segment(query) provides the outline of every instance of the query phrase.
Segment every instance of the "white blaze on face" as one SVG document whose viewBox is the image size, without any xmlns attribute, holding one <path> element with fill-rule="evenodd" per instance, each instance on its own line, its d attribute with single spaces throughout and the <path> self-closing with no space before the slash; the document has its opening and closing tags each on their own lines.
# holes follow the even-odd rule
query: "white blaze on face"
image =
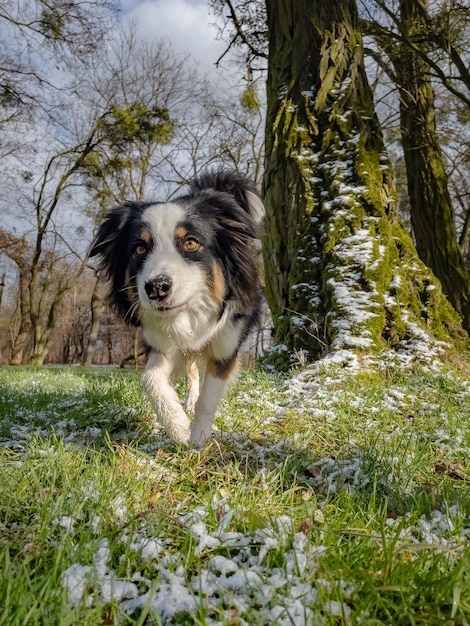
<svg viewBox="0 0 470 626">
<path fill-rule="evenodd" d="M 139 312 L 143 335 L 148 344 L 163 353 L 169 354 L 176 350 L 186 352 L 199 352 L 224 327 L 229 311 L 220 316 L 220 307 L 224 293 L 224 280 L 220 270 L 215 274 L 216 263 L 212 263 L 214 274 L 209 276 L 208 260 L 204 263 L 197 261 L 198 256 L 182 256 L 182 237 L 194 234 L 187 231 L 185 225 L 187 214 L 183 207 L 175 203 L 149 206 L 142 215 L 143 223 L 150 232 L 153 246 L 138 273 L 137 282 L 141 306 Z M 152 299 L 146 292 L 145 284 L 163 274 L 171 280 L 171 291 L 162 299 Z"/>
<path fill-rule="evenodd" d="M 145 291 L 145 284 L 149 281 L 163 275 L 169 278 L 172 284 L 170 295 L 165 300 L 165 306 L 169 309 L 183 307 L 189 304 L 193 297 L 204 290 L 206 284 L 204 271 L 198 264 L 184 259 L 176 247 L 176 231 L 179 225 L 184 221 L 185 211 L 180 205 L 172 203 L 152 205 L 145 210 L 142 217 L 144 223 L 149 226 L 153 241 L 153 248 L 147 257 L 138 277 L 138 289 L 140 300 L 144 306 L 155 306 Z"/>
</svg>

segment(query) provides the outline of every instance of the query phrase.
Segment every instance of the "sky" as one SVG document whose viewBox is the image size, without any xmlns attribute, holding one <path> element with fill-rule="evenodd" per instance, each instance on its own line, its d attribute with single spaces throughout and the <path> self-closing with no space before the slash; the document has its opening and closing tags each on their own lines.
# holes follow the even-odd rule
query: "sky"
<svg viewBox="0 0 470 626">
<path fill-rule="evenodd" d="M 159 39 L 167 38 L 176 53 L 190 53 L 193 60 L 197 62 L 202 73 L 216 71 L 214 64 L 226 48 L 226 43 L 217 40 L 217 30 L 214 25 L 216 19 L 214 15 L 210 13 L 207 0 L 122 0 L 123 20 L 136 20 L 142 34 L 146 37 Z"/>
<path fill-rule="evenodd" d="M 167 38 L 176 54 L 190 54 L 192 59 L 197 65 L 201 75 L 216 77 L 214 83 L 217 83 L 217 77 L 224 73 L 224 68 L 216 70 L 215 63 L 226 49 L 226 45 L 223 41 L 217 40 L 217 29 L 214 24 L 216 20 L 216 16 L 210 13 L 207 0 L 121 0 L 123 22 L 132 20 L 136 22 L 143 37 L 159 39 Z M 11 224 L 5 224 L 6 216 L 2 215 L 2 226 Z M 16 221 L 11 226 L 11 230 L 15 231 L 15 225 L 20 228 Z"/>
</svg>

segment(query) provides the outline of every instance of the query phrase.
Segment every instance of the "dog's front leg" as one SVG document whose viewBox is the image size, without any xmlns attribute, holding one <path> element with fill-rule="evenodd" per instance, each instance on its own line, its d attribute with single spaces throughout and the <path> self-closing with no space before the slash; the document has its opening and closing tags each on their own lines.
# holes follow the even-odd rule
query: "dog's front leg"
<svg viewBox="0 0 470 626">
<path fill-rule="evenodd" d="M 226 391 L 237 370 L 237 357 L 227 365 L 225 363 L 223 368 L 216 363 L 209 364 L 200 395 L 195 407 L 195 415 L 191 430 L 191 441 L 197 445 L 203 445 L 210 438 L 212 430 L 212 426 L 216 410 L 219 403 Z"/>
<path fill-rule="evenodd" d="M 171 382 L 171 377 L 173 366 L 171 359 L 160 353 L 156 352 L 152 352 L 148 360 L 147 365 L 142 377 L 142 382 L 145 389 L 157 414 L 157 418 L 165 429 L 169 436 L 177 442 L 187 444 L 190 437 L 190 421 L 183 408 L 180 402 L 177 394 Z"/>
<path fill-rule="evenodd" d="M 197 445 L 203 445 L 211 435 L 213 420 L 219 402 L 223 396 L 227 385 L 226 381 L 210 374 L 206 374 L 203 386 L 195 408 L 195 415 L 191 430 L 191 441 Z"/>
<path fill-rule="evenodd" d="M 199 371 L 195 363 L 188 359 L 186 365 L 186 397 L 184 405 L 184 409 L 188 415 L 194 412 L 196 403 L 199 396 Z"/>
</svg>

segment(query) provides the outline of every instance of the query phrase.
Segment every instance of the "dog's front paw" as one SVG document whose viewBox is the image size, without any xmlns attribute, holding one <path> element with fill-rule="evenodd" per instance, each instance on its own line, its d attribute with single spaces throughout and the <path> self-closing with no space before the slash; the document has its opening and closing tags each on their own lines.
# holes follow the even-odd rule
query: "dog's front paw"
<svg viewBox="0 0 470 626">
<path fill-rule="evenodd" d="M 167 425 L 166 429 L 169 436 L 177 443 L 188 445 L 190 441 L 191 433 L 189 422 L 188 420 L 187 424 L 175 423 Z"/>
<path fill-rule="evenodd" d="M 207 432 L 198 428 L 195 429 L 193 425 L 190 437 L 190 442 L 196 447 L 203 447 L 206 442 L 211 438 L 211 431 Z"/>
<path fill-rule="evenodd" d="M 211 437 L 212 432 L 213 416 L 198 412 L 196 407 L 196 414 L 193 423 L 192 422 L 190 441 L 196 446 L 202 447 Z"/>
<path fill-rule="evenodd" d="M 163 427 L 169 437 L 177 443 L 181 444 L 188 445 L 190 441 L 191 431 L 191 424 L 189 419 L 180 406 L 170 419 L 165 415 L 158 415 L 158 421 Z"/>
</svg>

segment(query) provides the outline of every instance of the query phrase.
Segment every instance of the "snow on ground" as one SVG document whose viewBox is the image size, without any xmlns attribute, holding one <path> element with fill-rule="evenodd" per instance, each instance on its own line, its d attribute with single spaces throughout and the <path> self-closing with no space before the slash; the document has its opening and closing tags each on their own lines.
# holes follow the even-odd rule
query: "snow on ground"
<svg viewBox="0 0 470 626">
<path fill-rule="evenodd" d="M 125 613 L 131 616 L 145 608 L 157 611 L 163 623 L 172 623 L 172 619 L 181 612 L 205 613 L 205 625 L 231 623 L 230 619 L 236 612 L 238 625 L 247 623 L 240 615 L 257 615 L 257 623 L 287 625 L 312 623 L 312 616 L 321 612 L 348 618 L 352 610 L 347 601 L 354 590 L 354 584 L 340 580 L 344 601 L 332 600 L 317 602 L 322 592 L 332 584 L 317 575 L 318 564 L 331 548 L 312 544 L 289 516 L 283 515 L 271 520 L 267 526 L 248 532 L 230 531 L 241 512 L 233 509 L 222 499 L 180 515 L 178 522 L 185 526 L 194 544 L 194 555 L 206 555 L 197 572 L 188 572 L 186 568 L 187 556 L 177 551 L 165 537 L 140 536 L 134 538 L 131 548 L 140 558 L 142 567 L 152 565 L 152 580 L 141 575 L 140 568 L 121 581 L 111 566 L 112 557 L 107 539 L 101 539 L 92 562 L 84 565 L 79 560 L 62 573 L 61 584 L 67 589 L 69 605 L 92 602 L 91 592 L 98 592 L 103 602 L 116 601 Z M 461 552 L 470 534 L 470 528 L 461 529 L 459 538 L 455 533 L 455 527 L 462 524 L 455 506 L 445 513 L 436 510 L 428 517 L 422 516 L 417 523 L 407 525 L 407 518 L 386 519 L 385 535 L 397 543 L 397 551 L 402 546 L 420 549 L 424 544 L 455 557 Z M 124 532 L 114 543 L 127 545 L 130 539 Z M 219 511 L 218 522 L 214 527 L 212 511 Z M 385 540 L 382 534 L 376 537 L 377 542 Z"/>
<path fill-rule="evenodd" d="M 250 530 L 234 530 L 243 527 L 243 511 L 218 495 L 211 503 L 197 506 L 188 499 L 180 506 L 176 522 L 187 534 L 191 542 L 191 557 L 199 566 L 187 569 L 188 555 L 179 550 L 165 532 L 153 534 L 144 526 L 129 537 L 126 521 L 133 514 L 122 501 L 116 501 L 112 513 L 123 527 L 111 546 L 108 539 L 102 537 L 100 519 L 93 520 L 94 546 L 78 546 L 75 562 L 62 572 L 61 585 L 67 591 L 69 605 L 92 604 L 95 593 L 104 602 L 114 601 L 131 617 L 151 608 L 158 612 L 165 625 L 181 612 L 202 613 L 207 624 L 229 623 L 235 611 L 238 625 L 246 624 L 242 615 L 255 611 L 261 623 L 291 624 L 309 623 L 319 612 L 348 619 L 352 610 L 347 601 L 355 589 L 350 581 L 338 581 L 342 599 L 324 601 L 325 591 L 331 583 L 318 575 L 318 567 L 330 548 L 311 543 L 306 530 L 287 514 L 260 523 Z M 275 398 L 265 395 L 253 386 L 239 392 L 241 403 L 244 393 L 267 411 L 262 427 L 268 436 L 258 441 L 241 432 L 230 432 L 230 417 L 226 418 L 226 430 L 217 436 L 243 455 L 255 457 L 259 468 L 259 485 L 266 479 L 267 468 L 274 462 L 281 464 L 286 450 L 299 447 L 305 437 L 305 431 L 269 441 L 269 434 L 284 417 L 294 411 L 308 415 L 314 433 L 317 421 L 334 424 L 339 404 L 346 403 L 361 414 L 362 428 L 373 427 L 378 414 L 387 411 L 406 414 L 407 407 L 417 403 L 414 391 L 403 385 L 388 388 L 379 398 L 365 399 L 342 390 L 341 382 L 353 375 L 383 369 L 411 370 L 419 357 L 429 372 L 439 372 L 435 348 L 422 343 L 399 353 L 387 353 L 377 357 L 360 357 L 351 351 L 337 350 L 288 380 Z M 371 475 L 370 459 L 352 439 L 347 446 L 347 455 L 320 458 L 310 465 L 306 479 L 316 494 L 335 494 L 347 489 L 349 493 L 378 486 L 384 493 L 403 488 L 407 470 L 407 456 L 383 456 Z M 400 546 L 429 546 L 455 559 L 470 536 L 470 525 L 455 505 L 423 515 L 417 522 L 406 515 L 387 519 L 383 533 Z M 468 427 L 450 424 L 450 416 L 440 415 L 440 420 L 428 435 L 442 455 L 470 454 Z M 23 451 L 31 435 L 49 435 L 51 415 L 47 407 L 29 415 L 21 414 L 22 425 L 11 424 L 10 434 L 0 445 Z M 53 410 L 57 425 L 56 433 L 67 441 L 85 445 L 105 432 L 106 425 L 77 428 L 76 422 L 61 415 L 56 405 Z M 122 577 L 117 572 L 115 554 L 123 553 L 127 546 L 136 557 L 135 570 Z M 81 381 L 75 377 L 65 406 L 79 408 L 86 402 Z M 462 406 L 470 402 L 470 383 L 449 374 L 442 374 L 451 378 Z M 80 522 L 71 515 L 59 514 L 55 523 L 65 534 L 79 532 Z M 157 459 L 147 461 L 169 484 L 178 477 L 159 466 Z M 431 391 L 429 401 L 419 404 L 423 413 L 436 411 Z M 156 452 L 162 441 L 148 445 L 148 451 Z M 25 392 L 25 384 L 18 379 L 15 390 Z M 312 517 L 327 523 L 321 510 Z M 27 383 L 33 396 L 35 385 L 31 377 Z M 87 497 L 93 498 L 93 484 Z"/>
<path fill-rule="evenodd" d="M 169 623 L 174 616 L 184 611 L 195 613 L 202 607 L 206 612 L 206 624 L 219 624 L 222 616 L 229 618 L 235 608 L 241 614 L 256 608 L 264 624 L 273 621 L 280 624 L 309 623 L 317 598 L 317 590 L 311 581 L 319 561 L 326 553 L 326 547 L 311 545 L 305 533 L 295 529 L 293 520 L 287 514 L 274 519 L 265 527 L 246 533 L 231 531 L 234 519 L 238 514 L 223 499 L 180 515 L 179 522 L 185 525 L 194 543 L 194 555 L 210 554 L 198 571 L 188 575 L 185 566 L 186 557 L 174 550 L 165 537 L 139 537 L 131 545 L 131 549 L 138 553 L 143 563 L 151 562 L 158 585 L 154 585 L 136 570 L 127 581 L 119 580 L 110 565 L 111 555 L 107 539 L 100 540 L 92 564 L 75 563 L 62 573 L 61 585 L 67 589 L 69 604 L 74 605 L 91 600 L 90 588 L 97 589 L 104 603 L 113 598 L 129 616 L 149 606 L 157 611 L 163 623 Z M 351 609 L 345 604 L 337 602 L 334 607 L 324 606 L 327 611 L 338 611 L 338 615 L 348 615 Z M 214 508 L 219 511 L 218 524 L 214 527 L 208 520 Z M 270 556 L 274 552 L 282 565 L 274 566 Z M 209 552 L 225 546 L 224 555 Z M 124 533 L 119 540 L 124 544 L 128 544 L 128 537 Z"/>
</svg>

